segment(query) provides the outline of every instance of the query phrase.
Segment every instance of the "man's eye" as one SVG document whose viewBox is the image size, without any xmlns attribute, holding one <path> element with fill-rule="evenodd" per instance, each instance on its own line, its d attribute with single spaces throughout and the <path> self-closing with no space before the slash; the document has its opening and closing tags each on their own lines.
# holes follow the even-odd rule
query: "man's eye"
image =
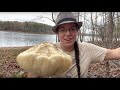
<svg viewBox="0 0 120 90">
<path fill-rule="evenodd" d="M 60 32 L 65 32 L 65 30 L 60 30 Z"/>
<path fill-rule="evenodd" d="M 71 30 L 77 30 L 73 28 L 72 28 Z"/>
<path fill-rule="evenodd" d="M 72 31 L 76 30 L 76 28 L 71 28 L 71 32 Z"/>
</svg>

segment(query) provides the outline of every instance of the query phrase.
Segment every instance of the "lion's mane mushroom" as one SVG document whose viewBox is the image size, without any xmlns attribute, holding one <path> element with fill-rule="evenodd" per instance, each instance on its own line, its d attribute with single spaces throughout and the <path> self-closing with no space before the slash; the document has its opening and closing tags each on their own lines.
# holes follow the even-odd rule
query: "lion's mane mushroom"
<svg viewBox="0 0 120 90">
<path fill-rule="evenodd" d="M 55 46 L 54 44 L 46 42 L 44 42 L 40 44 L 32 47 L 25 51 L 21 53 L 17 56 L 16 60 L 19 66 L 25 70 L 31 72 L 38 74 L 41 76 L 51 76 L 61 74 L 67 70 L 72 64 L 72 57 L 65 53 L 60 49 Z"/>
</svg>

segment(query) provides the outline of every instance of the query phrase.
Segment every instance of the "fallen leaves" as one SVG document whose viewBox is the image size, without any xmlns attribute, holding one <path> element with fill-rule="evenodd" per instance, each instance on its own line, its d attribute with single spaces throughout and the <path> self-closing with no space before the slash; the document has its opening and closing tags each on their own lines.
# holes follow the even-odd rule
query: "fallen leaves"
<svg viewBox="0 0 120 90">
<path fill-rule="evenodd" d="M 19 53 L 24 51 L 25 50 L 29 48 L 27 47 L 23 47 L 19 48 L 19 47 L 17 48 L 0 48 L 0 78 L 26 78 L 27 74 L 27 72 L 23 71 L 18 65 L 16 62 L 16 58 Z M 109 76 L 106 76 L 106 67 L 105 62 L 101 63 L 91 64 L 89 68 L 88 74 L 88 78 L 120 78 L 120 61 L 118 60 L 113 60 L 115 61 L 110 61 L 109 63 L 109 67 L 110 71 L 109 72 Z"/>
<path fill-rule="evenodd" d="M 16 47 L 14 48 L 0 48 L 0 78 L 13 78 L 26 77 L 26 72 L 25 72 L 20 68 L 16 62 L 16 58 L 19 53 L 27 49 L 29 47 Z"/>
</svg>

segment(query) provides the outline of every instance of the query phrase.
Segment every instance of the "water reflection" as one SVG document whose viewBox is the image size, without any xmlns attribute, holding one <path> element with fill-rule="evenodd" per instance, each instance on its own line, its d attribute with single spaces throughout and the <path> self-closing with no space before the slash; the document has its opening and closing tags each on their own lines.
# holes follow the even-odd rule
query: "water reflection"
<svg viewBox="0 0 120 90">
<path fill-rule="evenodd" d="M 56 42 L 56 36 L 54 35 L 48 35 L 36 34 L 32 34 L 22 33 L 14 32 L 4 31 L 0 31 L 0 47 L 9 47 L 24 46 L 29 46 L 38 44 L 44 41 L 48 41 L 54 43 Z"/>
</svg>

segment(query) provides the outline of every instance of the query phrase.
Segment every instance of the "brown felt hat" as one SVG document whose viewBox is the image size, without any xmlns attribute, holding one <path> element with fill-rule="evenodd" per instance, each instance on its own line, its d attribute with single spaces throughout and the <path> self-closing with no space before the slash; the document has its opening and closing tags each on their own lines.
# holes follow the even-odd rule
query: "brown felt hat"
<svg viewBox="0 0 120 90">
<path fill-rule="evenodd" d="M 77 20 L 73 13 L 69 12 L 60 12 L 57 17 L 55 21 L 55 24 L 57 25 L 53 26 L 52 31 L 56 33 L 57 33 L 57 29 L 59 25 L 67 23 L 76 23 L 76 24 L 78 27 L 79 29 L 82 25 L 82 22 L 77 22 Z"/>
</svg>

